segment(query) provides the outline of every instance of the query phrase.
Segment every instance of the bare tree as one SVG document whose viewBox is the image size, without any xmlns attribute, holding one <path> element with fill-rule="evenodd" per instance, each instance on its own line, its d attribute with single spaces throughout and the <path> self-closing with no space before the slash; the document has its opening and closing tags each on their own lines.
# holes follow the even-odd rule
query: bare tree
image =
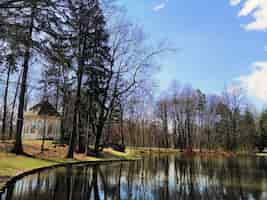
<svg viewBox="0 0 267 200">
<path fill-rule="evenodd" d="M 109 24 L 110 38 L 110 54 L 106 64 L 104 73 L 106 74 L 104 79 L 100 76 L 95 82 L 99 84 L 87 84 L 93 94 L 99 94 L 93 96 L 93 100 L 97 106 L 96 113 L 92 113 L 91 122 L 92 129 L 95 136 L 95 145 L 94 149 L 97 153 L 99 149 L 103 131 L 106 122 L 116 103 L 116 100 L 126 94 L 131 92 L 142 85 L 151 75 L 151 71 L 153 68 L 153 58 L 166 50 L 161 47 L 154 49 L 152 47 L 148 48 L 146 45 L 146 41 L 144 35 L 140 29 L 124 20 L 122 17 L 117 17 L 113 23 Z"/>
</svg>

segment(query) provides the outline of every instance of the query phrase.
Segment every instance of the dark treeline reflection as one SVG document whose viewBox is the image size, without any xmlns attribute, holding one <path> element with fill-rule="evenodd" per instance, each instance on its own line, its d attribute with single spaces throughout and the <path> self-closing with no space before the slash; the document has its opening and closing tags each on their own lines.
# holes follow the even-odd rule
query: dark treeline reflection
<svg viewBox="0 0 267 200">
<path fill-rule="evenodd" d="M 152 156 L 139 161 L 89 166 L 80 166 L 64 167 L 35 174 L 24 178 L 8 188 L 2 196 L 1 200 L 70 200 L 111 199 L 120 200 L 124 199 L 181 200 L 218 200 L 222 199 L 231 200 L 260 200 L 267 199 L 267 161 L 263 158 L 244 157 L 225 159 L 220 158 L 214 159 L 199 159 L 201 158 L 189 159 L 178 156 L 170 156 L 168 157 Z"/>
</svg>

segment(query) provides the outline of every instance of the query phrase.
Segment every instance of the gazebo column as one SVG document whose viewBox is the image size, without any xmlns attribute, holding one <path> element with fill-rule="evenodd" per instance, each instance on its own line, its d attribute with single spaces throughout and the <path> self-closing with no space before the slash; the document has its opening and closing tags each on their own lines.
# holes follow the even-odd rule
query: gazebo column
<svg viewBox="0 0 267 200">
<path fill-rule="evenodd" d="M 56 119 L 54 123 L 54 134 L 55 138 L 53 139 L 58 140 L 58 120 Z"/>
<path fill-rule="evenodd" d="M 61 134 L 60 135 L 61 127 L 61 120 L 59 119 L 57 119 L 57 136 L 58 140 L 60 140 Z"/>
<path fill-rule="evenodd" d="M 42 138 L 41 152 L 45 151 L 44 150 L 44 145 L 47 134 L 47 117 L 45 116 L 42 117 L 43 121 L 43 125 Z"/>
</svg>

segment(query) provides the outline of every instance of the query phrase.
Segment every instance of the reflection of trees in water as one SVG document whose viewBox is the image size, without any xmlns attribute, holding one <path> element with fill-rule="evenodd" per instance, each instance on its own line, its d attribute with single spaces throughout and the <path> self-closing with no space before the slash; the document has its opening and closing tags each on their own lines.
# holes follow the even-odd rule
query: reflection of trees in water
<svg viewBox="0 0 267 200">
<path fill-rule="evenodd" d="M 19 181 L 15 186 L 8 188 L 6 200 L 18 200 L 16 199 L 25 200 L 56 200 L 60 199 L 65 200 L 80 199 L 90 199 L 92 192 L 97 197 L 97 182 L 95 178 L 95 173 L 96 169 L 90 168 L 80 167 L 76 168 L 69 167 L 65 168 L 61 168 L 57 170 L 54 170 L 33 175 Z M 97 198 L 91 198 L 96 200 Z"/>
<path fill-rule="evenodd" d="M 171 156 L 167 157 L 151 156 L 146 159 L 135 162 L 126 162 L 109 165 L 82 166 L 61 168 L 37 174 L 24 178 L 15 185 L 10 187 L 5 194 L 7 200 L 31 200 L 35 199 L 42 200 L 67 200 L 114 199 L 118 200 L 125 199 L 157 199 L 206 200 L 222 199 L 226 200 L 245 199 L 261 200 L 262 192 L 267 190 L 266 186 L 267 172 L 262 169 L 267 169 L 267 161 L 264 159 L 249 159 L 245 158 L 233 159 L 199 159 L 201 158 L 189 159 Z"/>
<path fill-rule="evenodd" d="M 232 200 L 237 199 L 247 199 L 254 197 L 253 199 L 259 199 L 263 191 L 267 191 L 263 187 L 266 181 L 266 171 L 262 170 L 266 168 L 266 161 L 260 158 L 261 165 L 257 164 L 254 159 L 246 159 L 248 158 L 240 159 L 216 159 L 212 160 L 204 159 L 181 159 L 180 157 L 175 159 L 174 166 L 174 175 L 171 169 L 168 173 L 175 177 L 175 179 L 170 187 L 168 182 L 167 182 L 162 186 L 166 188 L 159 187 L 158 186 L 154 192 L 155 196 L 160 196 L 160 199 L 181 199 L 186 200 L 203 199 L 207 200 L 220 199 Z M 169 191 L 169 194 L 165 192 L 162 191 Z M 162 170 L 166 170 L 165 166 Z M 163 172 L 167 175 L 166 171 Z M 168 181 L 171 181 L 170 177 Z"/>
<path fill-rule="evenodd" d="M 260 199 L 258 193 L 264 191 L 262 186 L 266 180 L 266 176 L 262 180 L 264 172 L 260 166 L 255 165 L 255 160 L 247 159 L 227 159 L 219 160 L 187 159 L 181 160 L 180 158 L 175 160 L 177 191 L 175 191 L 178 195 L 174 196 L 179 199 L 232 199 L 249 199 L 250 195 L 254 196 L 254 199 Z M 255 180 L 259 180 L 256 187 Z M 257 173 L 254 173 L 256 169 Z"/>
</svg>

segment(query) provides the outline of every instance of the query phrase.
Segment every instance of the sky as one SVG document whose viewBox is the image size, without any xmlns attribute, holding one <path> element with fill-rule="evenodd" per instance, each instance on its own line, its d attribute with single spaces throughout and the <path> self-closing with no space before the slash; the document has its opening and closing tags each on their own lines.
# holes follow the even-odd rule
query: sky
<svg viewBox="0 0 267 200">
<path fill-rule="evenodd" d="M 267 0 L 158 0 L 120 0 L 121 4 L 126 7 L 130 19 L 143 27 L 144 31 L 151 39 L 154 43 L 166 40 L 179 50 L 175 53 L 166 55 L 160 58 L 161 71 L 155 77 L 159 82 L 159 91 L 165 91 L 173 80 L 177 80 L 182 83 L 190 83 L 194 88 L 198 88 L 207 93 L 220 93 L 226 87 L 233 83 L 245 89 L 251 101 L 260 107 L 267 104 L 267 26 Z"/>
</svg>

